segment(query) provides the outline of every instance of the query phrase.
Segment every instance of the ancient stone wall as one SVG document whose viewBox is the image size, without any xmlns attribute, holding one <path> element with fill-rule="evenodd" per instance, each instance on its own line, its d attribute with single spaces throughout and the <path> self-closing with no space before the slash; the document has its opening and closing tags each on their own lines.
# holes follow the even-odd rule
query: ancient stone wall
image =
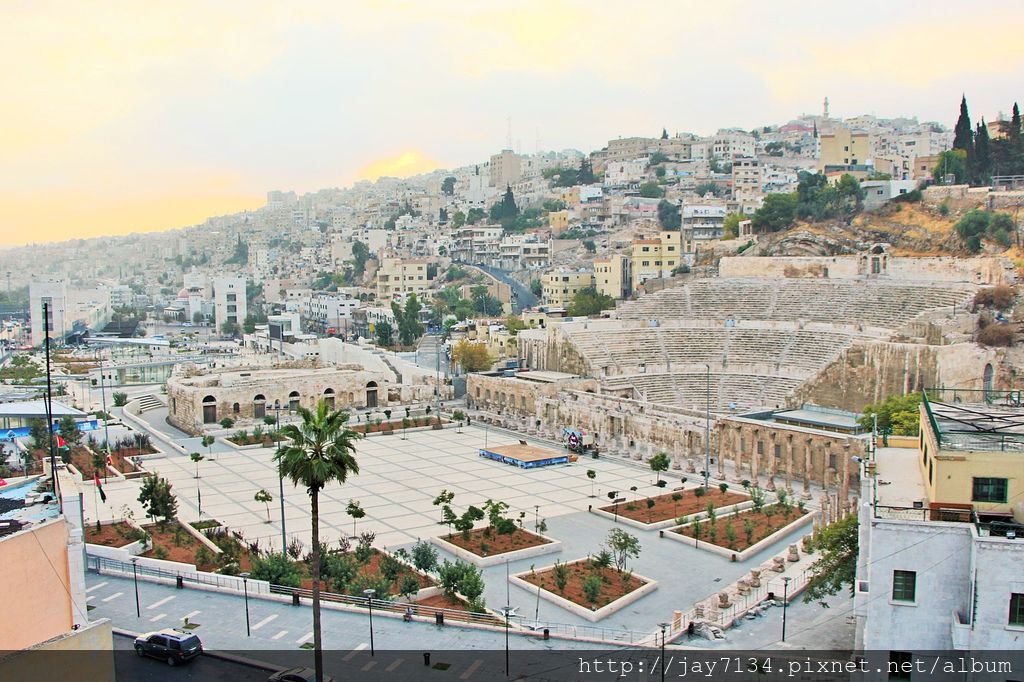
<svg viewBox="0 0 1024 682">
<path fill-rule="evenodd" d="M 767 479 L 766 487 L 771 490 L 781 486 L 794 493 L 798 488 L 805 499 L 811 499 L 811 484 L 838 491 L 840 499 L 848 499 L 851 485 L 859 485 L 859 468 L 852 457 L 866 455 L 868 438 L 821 431 L 742 417 L 724 417 L 716 423 L 720 457 L 717 464 L 718 477 L 735 481 Z"/>
<path fill-rule="evenodd" d="M 884 253 L 826 257 L 723 257 L 718 267 L 722 278 L 812 278 L 851 279 L 872 274 L 872 259 L 881 258 L 879 278 L 908 281 L 965 282 L 990 285 L 1013 279 L 1013 272 L 1005 259 L 994 257 L 961 258 L 949 257 L 891 257 Z"/>
<path fill-rule="evenodd" d="M 594 379 L 569 379 L 557 382 L 542 382 L 519 378 L 470 374 L 467 380 L 466 407 L 521 417 L 534 417 L 537 413 L 538 400 L 542 398 L 554 398 L 561 391 L 569 388 L 584 391 L 599 391 L 599 382 Z"/>
<path fill-rule="evenodd" d="M 933 387 L 981 388 L 986 364 L 992 364 L 995 371 L 993 387 L 1000 388 L 1008 381 L 1006 368 L 1002 368 L 1003 351 L 970 343 L 939 346 L 859 340 L 813 379 L 797 389 L 793 399 L 794 404 L 808 403 L 859 412 L 868 404 L 882 400 L 886 397 Z"/>
</svg>

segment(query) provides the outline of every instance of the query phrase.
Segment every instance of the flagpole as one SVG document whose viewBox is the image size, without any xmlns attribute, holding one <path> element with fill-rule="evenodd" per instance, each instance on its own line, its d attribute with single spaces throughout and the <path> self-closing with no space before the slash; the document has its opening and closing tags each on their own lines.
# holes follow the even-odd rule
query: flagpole
<svg viewBox="0 0 1024 682">
<path fill-rule="evenodd" d="M 59 483 L 55 461 L 56 459 L 53 429 L 51 368 L 50 359 L 50 349 L 49 302 L 42 302 L 43 316 L 44 344 L 47 386 L 45 403 L 46 407 L 49 450 L 52 478 L 54 489 L 54 494 L 61 512 L 63 511 L 62 501 L 59 491 Z"/>
</svg>

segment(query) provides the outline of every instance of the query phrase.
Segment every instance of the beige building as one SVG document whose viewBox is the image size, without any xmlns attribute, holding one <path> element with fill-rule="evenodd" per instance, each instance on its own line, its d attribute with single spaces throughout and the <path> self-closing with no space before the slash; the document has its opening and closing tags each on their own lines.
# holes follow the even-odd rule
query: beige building
<svg viewBox="0 0 1024 682">
<path fill-rule="evenodd" d="M 631 258 L 631 289 L 634 291 L 647 280 L 671 277 L 671 273 L 681 262 L 682 246 L 681 239 L 682 233 L 678 231 L 661 231 L 656 236 L 649 238 L 640 238 L 633 240 Z"/>
<path fill-rule="evenodd" d="M 595 273 L 595 286 L 598 292 L 618 300 L 626 297 L 630 294 L 632 285 L 631 272 L 631 258 L 621 254 L 615 254 L 607 258 L 596 259 L 594 263 Z"/>
<path fill-rule="evenodd" d="M 838 127 L 833 132 L 820 135 L 820 155 L 817 170 L 822 171 L 828 166 L 865 165 L 870 158 L 870 134 L 863 131 L 857 131 L 844 127 Z"/>
<path fill-rule="evenodd" d="M 559 235 L 568 230 L 569 224 L 569 210 L 563 210 L 561 211 L 553 211 L 548 214 L 549 227 L 553 236 Z"/>
<path fill-rule="evenodd" d="M 764 197 L 763 186 L 763 176 L 761 163 L 757 158 L 738 157 L 733 160 L 732 171 L 733 198 L 739 205 L 742 213 L 754 213 L 760 206 Z"/>
<path fill-rule="evenodd" d="M 280 405 L 285 412 L 295 410 L 300 406 L 313 409 L 322 398 L 334 409 L 360 409 L 431 400 L 434 388 L 426 382 L 412 385 L 396 383 L 394 375 L 383 372 L 369 371 L 359 364 L 344 364 L 325 366 L 309 361 L 298 361 L 270 369 L 249 367 L 201 371 L 187 366 L 181 375 L 172 376 L 167 383 L 169 411 L 168 422 L 189 433 L 200 433 L 204 426 L 217 425 L 225 416 L 235 421 L 254 420 L 261 423 L 264 417 L 274 415 L 274 405 Z"/>
<path fill-rule="evenodd" d="M 545 304 L 553 306 L 568 307 L 572 301 L 573 297 L 581 290 L 594 287 L 594 272 L 587 270 L 576 271 L 565 269 L 559 269 L 543 275 L 542 284 L 542 297 Z"/>
<path fill-rule="evenodd" d="M 434 280 L 428 271 L 429 261 L 418 259 L 383 258 L 377 272 L 377 301 L 388 301 L 397 294 L 415 293 L 422 298 L 422 294 L 433 286 Z"/>
<path fill-rule="evenodd" d="M 492 155 L 490 161 L 490 185 L 502 192 L 508 186 L 517 182 L 522 178 L 521 161 L 520 157 L 511 150 L 505 149 L 498 154 Z"/>
</svg>

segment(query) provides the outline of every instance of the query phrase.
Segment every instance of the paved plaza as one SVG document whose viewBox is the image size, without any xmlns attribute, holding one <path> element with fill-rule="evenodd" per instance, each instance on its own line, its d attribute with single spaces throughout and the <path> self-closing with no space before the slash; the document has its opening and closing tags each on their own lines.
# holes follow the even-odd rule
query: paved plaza
<svg viewBox="0 0 1024 682">
<path fill-rule="evenodd" d="M 630 497 L 633 485 L 640 497 L 665 491 L 654 486 L 655 474 L 640 464 L 618 459 L 580 459 L 578 463 L 525 470 L 479 457 L 478 448 L 518 443 L 520 434 L 475 425 L 461 429 L 425 430 L 359 440 L 356 457 L 361 470 L 344 484 L 331 484 L 320 494 L 321 536 L 329 545 L 353 532 L 353 523 L 344 510 L 350 499 L 358 500 L 367 513 L 355 530 L 376 532 L 375 546 L 392 550 L 447 532 L 432 501 L 443 488 L 456 493 L 452 504 L 457 512 L 492 498 L 509 503 L 512 518 L 525 511 L 524 526 L 532 530 L 536 519 L 546 519 L 549 535 L 563 543 L 560 552 L 484 568 L 486 602 L 493 609 L 510 602 L 522 617 L 546 622 L 584 625 L 587 621 L 506 581 L 505 575 L 560 561 L 570 561 L 598 552 L 615 521 L 588 512 L 588 506 L 606 504 L 610 489 Z M 200 479 L 195 478 L 196 467 L 184 450 L 148 459 L 145 466 L 172 481 L 183 518 L 199 520 L 197 489 L 201 489 L 203 519 L 215 519 L 265 548 L 280 548 L 279 484 L 269 447 L 242 451 L 224 447 L 199 464 Z M 628 567 L 659 582 L 657 590 L 598 623 L 602 627 L 652 633 L 658 622 L 671 620 L 673 610 L 688 611 L 696 602 L 724 588 L 810 530 L 805 528 L 743 562 L 730 562 L 727 558 L 681 543 L 659 538 L 659 532 L 624 527 L 641 540 L 642 554 Z M 133 509 L 137 519 L 145 518 L 137 502 L 138 482 L 109 483 L 106 506 L 86 498 L 86 515 L 92 519 L 98 507 L 101 519 L 121 517 L 123 504 Z M 284 484 L 287 534 L 309 546 L 309 495 L 286 480 Z M 253 499 L 260 488 L 273 493 L 268 524 L 266 507 Z M 592 483 L 585 475 L 588 468 L 597 471 L 591 498 Z M 549 443 L 526 438 L 531 445 L 553 447 Z M 155 423 L 157 410 L 147 413 L 148 423 Z M 174 435 L 165 423 L 160 430 L 166 435 Z M 695 486 L 695 477 L 690 474 L 687 488 Z M 669 481 L 681 474 L 668 471 Z"/>
</svg>

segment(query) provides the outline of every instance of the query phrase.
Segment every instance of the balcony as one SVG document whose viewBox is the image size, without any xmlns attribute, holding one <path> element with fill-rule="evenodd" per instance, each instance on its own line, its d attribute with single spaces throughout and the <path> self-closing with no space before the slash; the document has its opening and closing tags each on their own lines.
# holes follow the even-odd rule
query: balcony
<svg viewBox="0 0 1024 682">
<path fill-rule="evenodd" d="M 958 609 L 954 609 L 952 613 L 951 626 L 951 648 L 955 650 L 970 650 L 971 636 L 971 625 L 970 620 L 966 615 L 961 613 Z"/>
</svg>

